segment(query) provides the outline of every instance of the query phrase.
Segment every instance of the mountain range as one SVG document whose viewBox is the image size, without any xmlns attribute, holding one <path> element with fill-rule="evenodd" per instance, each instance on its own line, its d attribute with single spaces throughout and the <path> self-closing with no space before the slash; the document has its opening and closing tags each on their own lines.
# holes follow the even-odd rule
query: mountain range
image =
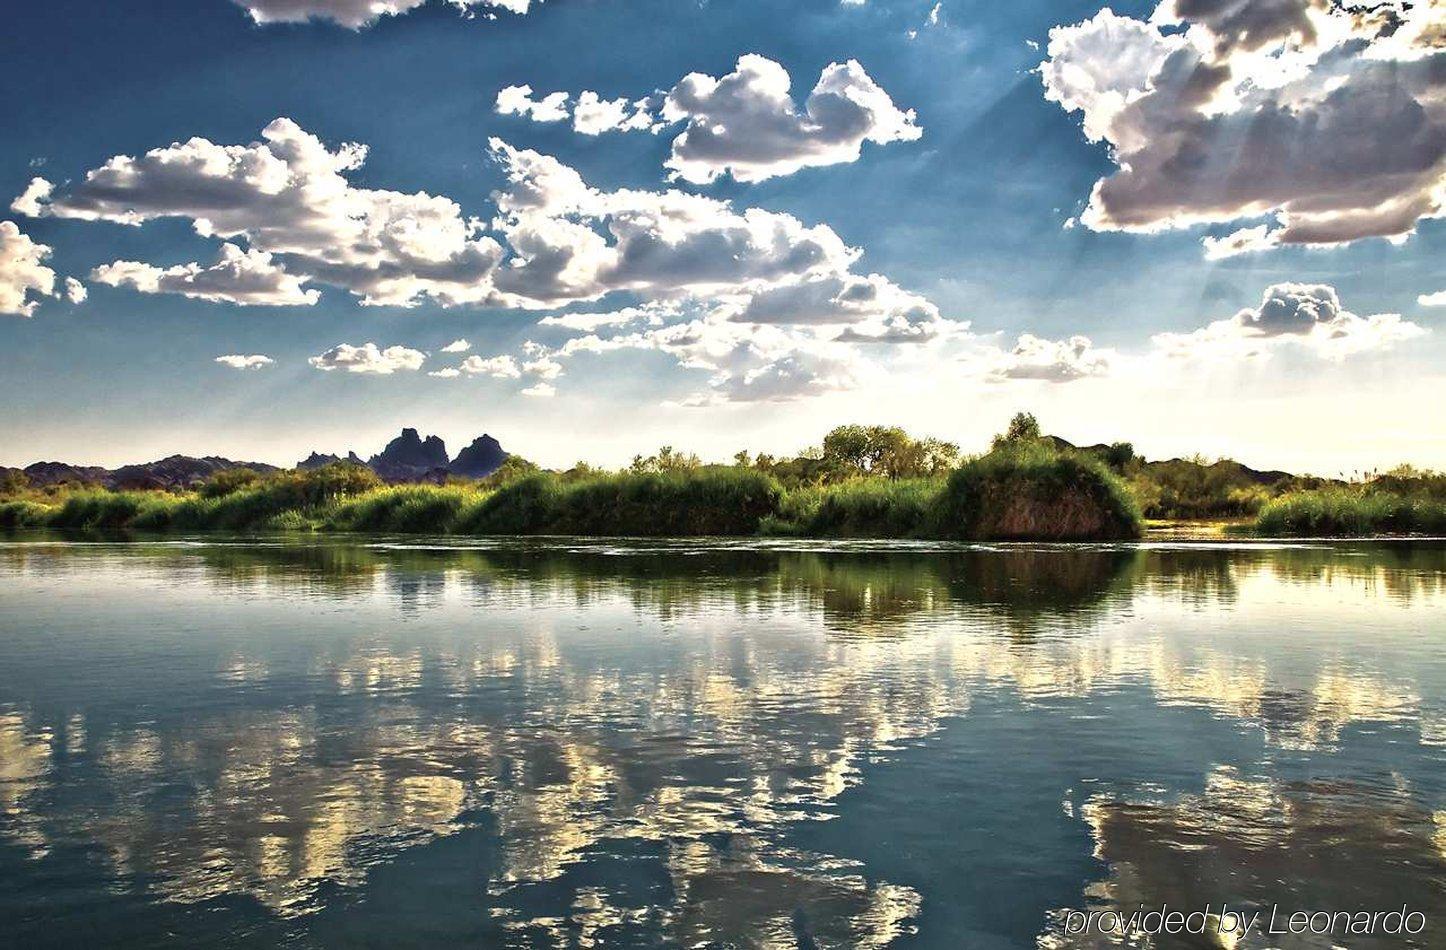
<svg viewBox="0 0 1446 950">
<path fill-rule="evenodd" d="M 436 436 L 421 437 L 417 429 L 408 427 L 380 451 L 365 461 L 354 451 L 342 456 L 313 452 L 295 466 L 303 470 L 343 461 L 366 466 L 389 483 L 442 482 L 450 475 L 478 479 L 499 469 L 508 456 L 496 439 L 484 433 L 451 459 L 443 440 Z M 242 467 L 265 473 L 279 471 L 279 467 L 259 462 L 237 461 L 215 456 L 199 457 L 175 455 L 152 462 L 128 465 L 114 469 L 49 461 L 37 462 L 20 469 L 0 467 L 0 479 L 20 472 L 32 485 L 43 486 L 69 482 L 123 489 L 172 489 L 192 487 L 219 471 Z"/>
</svg>

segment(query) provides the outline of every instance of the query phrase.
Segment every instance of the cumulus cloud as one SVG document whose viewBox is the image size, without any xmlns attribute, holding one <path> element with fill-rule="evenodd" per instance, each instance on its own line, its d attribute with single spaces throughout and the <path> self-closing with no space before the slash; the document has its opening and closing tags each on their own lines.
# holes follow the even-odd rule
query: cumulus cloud
<svg viewBox="0 0 1446 950">
<path fill-rule="evenodd" d="M 441 369 L 428 372 L 427 375 L 431 377 L 447 379 L 461 377 L 461 370 L 454 367 L 448 367 Z"/>
<path fill-rule="evenodd" d="M 483 375 L 503 379 L 519 379 L 522 373 L 513 357 L 505 355 L 488 358 L 483 358 L 479 356 L 471 356 L 464 360 L 459 367 L 461 371 L 470 375 Z"/>
<path fill-rule="evenodd" d="M 754 182 L 794 173 L 802 169 L 857 161 L 864 142 L 879 144 L 917 140 L 922 134 L 913 111 L 902 111 L 856 60 L 827 66 L 801 107 L 793 100 L 790 77 L 780 64 L 757 54 L 742 55 L 733 72 L 717 78 L 700 72 L 687 75 L 668 92 L 638 99 L 606 99 L 591 90 L 580 92 L 571 111 L 575 131 L 589 135 L 618 130 L 658 131 L 670 125 L 683 124 L 665 166 L 677 177 L 696 183 L 706 183 L 726 174 L 741 182 Z M 562 91 L 534 100 L 529 86 L 512 86 L 498 94 L 497 111 L 529 116 L 538 121 L 558 121 L 567 117 L 572 96 Z"/>
<path fill-rule="evenodd" d="M 741 182 L 753 182 L 794 173 L 802 168 L 856 161 L 864 141 L 880 144 L 918 139 L 922 134 L 912 110 L 901 112 L 856 60 L 826 66 L 800 112 L 791 97 L 789 76 L 780 64 L 758 55 L 741 56 L 734 71 L 718 79 L 701 73 L 690 74 L 669 92 L 662 113 L 667 120 L 687 122 L 685 130 L 675 139 L 667 167 L 686 180 L 704 184 L 726 173 Z"/>
<path fill-rule="evenodd" d="M 257 370 L 274 364 L 274 360 L 267 356 L 258 354 L 249 355 L 233 354 L 215 357 L 214 362 L 238 370 Z"/>
<path fill-rule="evenodd" d="M 515 85 L 506 87 L 499 92 L 496 99 L 496 111 L 501 114 L 508 114 L 524 116 L 541 123 L 547 123 L 565 120 L 569 117 L 568 101 L 570 96 L 565 92 L 554 92 L 540 99 L 532 99 L 533 91 L 531 85 Z"/>
<path fill-rule="evenodd" d="M 1396 314 L 1358 315 L 1344 309 L 1335 290 L 1327 284 L 1280 283 L 1267 288 L 1258 307 L 1242 309 L 1232 317 L 1216 321 L 1189 333 L 1162 333 L 1152 339 L 1159 352 L 1168 357 L 1180 359 L 1244 359 L 1265 357 L 1279 345 L 1297 345 L 1325 359 L 1338 360 L 1360 353 L 1383 350 L 1396 343 L 1422 336 L 1428 331 Z"/>
<path fill-rule="evenodd" d="M 495 212 L 489 221 L 467 217 L 449 198 L 354 187 L 347 178 L 366 158 L 363 145 L 330 146 L 283 118 L 268 126 L 260 143 L 228 147 L 197 138 L 133 157 L 116 156 L 61 193 L 47 187 L 28 189 L 25 204 L 41 215 L 136 225 L 162 218 L 189 219 L 197 232 L 223 241 L 217 263 L 165 267 L 123 260 L 95 269 L 94 279 L 151 293 L 174 293 L 241 304 L 312 303 L 323 285 L 345 288 L 369 304 L 475 304 L 522 309 L 550 309 L 625 295 L 637 303 L 630 307 L 544 317 L 539 326 L 586 334 L 555 349 L 530 343 L 518 357 L 476 358 L 452 369 L 551 384 L 564 373 L 566 355 L 585 350 L 653 349 L 673 356 L 680 365 L 709 372 L 706 400 L 781 399 L 847 388 L 871 373 L 896 343 L 925 348 L 964 334 L 968 324 L 945 318 L 931 302 L 879 275 L 853 272 L 861 255 L 826 225 L 670 188 L 658 191 L 596 189 L 558 159 L 494 139 L 489 144 L 504 183 L 491 197 Z M 380 373 L 419 368 L 424 355 L 413 349 L 342 345 L 310 361 L 318 368 Z M 463 353 L 460 340 L 445 351 Z M 858 343 L 877 354 L 864 358 Z"/>
<path fill-rule="evenodd" d="M 633 100 L 627 98 L 605 99 L 593 91 L 585 90 L 579 94 L 572 112 L 574 131 L 584 135 L 595 136 L 611 131 L 660 131 L 665 125 L 655 114 L 661 106 L 661 96 L 654 96 Z"/>
<path fill-rule="evenodd" d="M 232 0 L 245 9 L 254 21 L 259 24 L 304 22 L 314 20 L 328 20 L 348 28 L 357 29 L 367 26 L 384 16 L 401 15 L 425 4 L 428 0 Z M 504 9 L 516 14 L 525 14 L 529 10 L 532 0 L 446 0 L 450 5 L 470 15 L 480 8 L 486 16 L 496 16 L 489 11 Z"/>
<path fill-rule="evenodd" d="M 402 346 L 392 346 L 382 349 L 371 341 L 360 346 L 342 343 L 317 356 L 309 358 L 310 365 L 327 372 L 339 369 L 352 373 L 387 375 L 400 371 L 415 371 L 421 368 L 425 360 L 425 353 Z"/>
<path fill-rule="evenodd" d="M 498 213 L 490 224 L 506 247 L 448 197 L 352 187 L 346 176 L 365 161 L 366 147 L 351 143 L 332 149 L 288 119 L 278 119 L 263 130 L 263 142 L 227 147 L 196 138 L 135 156 L 116 156 L 59 196 L 48 189 L 29 189 L 25 204 L 41 215 L 135 225 L 163 218 L 189 219 L 198 233 L 231 242 L 215 266 L 182 265 L 180 270 L 120 261 L 99 270 L 106 280 L 146 290 L 198 294 L 245 303 L 312 302 L 317 284 L 345 288 L 369 304 L 413 306 L 424 300 L 442 305 L 475 304 L 524 308 L 552 307 L 628 290 L 646 299 L 846 273 L 859 255 L 825 225 L 806 225 L 795 217 L 677 191 L 597 190 L 557 159 L 495 140 L 490 145 L 508 184 L 492 196 Z"/>
<path fill-rule="evenodd" d="M 1434 307 L 1435 306 L 1446 306 L 1446 291 L 1441 291 L 1433 293 L 1418 295 L 1418 304 L 1422 306 Z"/>
<path fill-rule="evenodd" d="M 440 348 L 440 353 L 453 354 L 466 352 L 471 349 L 472 345 L 467 339 L 458 339 Z"/>
<path fill-rule="evenodd" d="M 562 362 L 583 354 L 605 354 L 630 350 L 659 352 L 672 357 L 681 367 L 706 373 L 706 388 L 683 400 L 682 405 L 699 406 L 736 402 L 781 402 L 854 388 L 867 378 L 877 378 L 878 368 L 854 346 L 820 335 L 816 327 L 740 323 L 730 318 L 731 308 L 696 300 L 682 310 L 682 320 L 609 335 L 590 333 L 570 339 L 550 352 L 551 360 Z"/>
<path fill-rule="evenodd" d="M 494 275 L 495 286 L 512 305 L 525 306 L 595 299 L 613 291 L 629 291 L 654 299 L 685 293 L 731 290 L 751 282 L 774 283 L 822 274 L 846 272 L 859 255 L 825 225 L 808 226 L 791 215 L 754 209 L 737 210 L 728 202 L 674 190 L 658 192 L 627 190 L 604 192 L 590 188 L 574 170 L 551 157 L 493 140 L 491 146 L 507 177 L 507 187 L 493 195 L 501 215 L 495 224 L 515 253 Z"/>
<path fill-rule="evenodd" d="M 1446 45 L 1442 0 L 1408 4 L 1351 5 L 1328 0 L 1164 0 L 1148 21 L 1117 15 L 1107 8 L 1088 21 L 1052 30 L 1041 72 L 1047 97 L 1079 116 L 1087 139 L 1107 144 L 1118 169 L 1096 183 L 1080 222 L 1094 229 L 1145 232 L 1271 216 L 1273 223 L 1206 240 L 1207 255 L 1216 258 L 1288 244 L 1329 245 L 1375 236 L 1401 239 L 1413 233 L 1419 219 L 1440 216 L 1446 195 Z"/>
<path fill-rule="evenodd" d="M 678 304 L 673 301 L 663 301 L 607 312 L 592 312 L 550 315 L 539 320 L 539 326 L 558 327 L 570 330 L 591 332 L 607 326 L 621 326 L 641 322 L 654 326 L 662 325 L 666 318 L 676 316 L 679 312 Z"/>
<path fill-rule="evenodd" d="M 556 388 L 550 384 L 543 381 L 520 391 L 523 396 L 538 398 L 550 398 L 556 395 Z"/>
<path fill-rule="evenodd" d="M 1097 348 L 1088 337 L 1080 335 L 1057 341 L 1045 339 L 1027 333 L 1019 336 L 1015 347 L 1007 353 L 1000 352 L 990 372 L 990 378 L 995 381 L 1012 380 L 1035 380 L 1056 383 L 1064 383 L 1086 378 L 1109 376 L 1114 358 L 1113 351 Z"/>
<path fill-rule="evenodd" d="M 184 290 L 196 282 L 225 284 L 224 271 L 244 272 L 254 282 L 262 271 L 280 287 L 261 291 L 262 302 L 310 302 L 315 294 L 297 289 L 303 283 L 323 283 L 345 288 L 369 304 L 413 305 L 425 298 L 445 305 L 488 300 L 492 293 L 489 277 L 503 254 L 496 240 L 480 235 L 482 222 L 464 218 L 457 204 L 445 197 L 352 187 L 345 176 L 365 162 L 366 147 L 347 143 L 334 150 L 285 117 L 264 128 L 261 142 L 226 146 L 197 137 L 136 156 L 118 155 L 88 174 L 66 194 L 54 197 L 50 186 L 30 186 L 18 201 L 34 214 L 135 225 L 163 218 L 189 219 L 199 235 L 247 242 L 249 254 L 223 250 L 218 270 L 188 264 L 193 281 L 180 274 L 169 281 L 151 272 L 121 266 L 117 274 L 134 274 L 137 286 L 154 278 L 163 292 L 169 283 Z M 228 296 L 224 288 L 211 288 L 217 300 Z"/>
<path fill-rule="evenodd" d="M 903 290 L 881 275 L 834 274 L 796 282 L 778 284 L 741 297 L 740 302 L 727 310 L 730 320 L 747 323 L 803 325 L 845 325 L 835 338 L 857 342 L 907 342 L 927 340 L 948 328 L 961 329 L 966 325 L 951 324 L 942 318 L 936 306 L 922 296 Z"/>
<path fill-rule="evenodd" d="M 88 297 L 88 290 L 82 282 L 72 277 L 67 277 L 64 282 L 64 293 L 67 300 L 73 304 L 82 304 Z"/>
<path fill-rule="evenodd" d="M 10 207 L 15 213 L 33 217 L 37 217 L 43 214 L 43 207 L 54 189 L 51 183 L 42 178 L 36 177 L 31 180 L 21 194 L 12 201 Z"/>
<path fill-rule="evenodd" d="M 0 313 L 31 317 L 40 304 L 34 295 L 53 296 L 56 279 L 55 271 L 43 263 L 52 252 L 49 246 L 37 243 L 22 232 L 16 224 L 10 221 L 0 221 Z"/>
<path fill-rule="evenodd" d="M 163 268 L 136 261 L 118 261 L 95 268 L 90 279 L 112 287 L 128 286 L 142 293 L 169 293 L 206 301 L 264 306 L 311 306 L 321 297 L 319 290 L 302 288 L 304 279 L 290 274 L 274 263 L 271 254 L 255 250 L 244 251 L 234 244 L 224 243 L 215 264 L 207 265 L 192 263 Z"/>
</svg>

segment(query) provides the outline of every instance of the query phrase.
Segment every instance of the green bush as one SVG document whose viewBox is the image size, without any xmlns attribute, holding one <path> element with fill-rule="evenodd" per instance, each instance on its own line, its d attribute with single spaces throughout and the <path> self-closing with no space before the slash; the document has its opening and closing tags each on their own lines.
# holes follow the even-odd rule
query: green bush
<svg viewBox="0 0 1446 950">
<path fill-rule="evenodd" d="M 1446 534 L 1446 502 L 1426 496 L 1411 496 L 1376 490 L 1338 488 L 1292 493 L 1268 503 L 1258 516 L 1255 526 L 1256 533 L 1272 536 L 1363 536 L 1381 534 Z"/>
<path fill-rule="evenodd" d="M 802 524 L 802 533 L 809 536 L 828 537 L 904 538 L 921 536 L 930 530 L 932 512 L 946 482 L 940 478 L 891 480 L 861 479 L 832 486 L 818 493 L 817 503 Z"/>
<path fill-rule="evenodd" d="M 44 526 L 55 509 L 50 506 L 27 500 L 0 501 L 0 529 L 15 529 Z"/>
<path fill-rule="evenodd" d="M 480 492 L 465 486 L 406 485 L 379 489 L 339 503 L 327 513 L 323 523 L 328 529 L 354 531 L 379 531 L 425 533 L 447 533 L 456 529 L 459 513 L 469 504 L 481 498 Z"/>
<path fill-rule="evenodd" d="M 520 480 L 492 494 L 459 523 L 459 530 L 479 534 L 523 534 L 552 533 L 603 536 L 667 536 L 748 535 L 756 533 L 763 519 L 778 512 L 783 492 L 775 480 L 759 472 L 736 468 L 704 467 L 660 472 L 632 472 L 593 476 L 567 483 L 553 475 L 537 475 Z"/>
<path fill-rule="evenodd" d="M 1057 450 L 1041 442 L 1002 443 L 990 454 L 968 461 L 950 476 L 933 512 L 932 534 L 968 539 L 1103 540 L 1139 537 L 1143 527 L 1139 510 L 1124 483 L 1099 460 L 1081 453 Z"/>
</svg>

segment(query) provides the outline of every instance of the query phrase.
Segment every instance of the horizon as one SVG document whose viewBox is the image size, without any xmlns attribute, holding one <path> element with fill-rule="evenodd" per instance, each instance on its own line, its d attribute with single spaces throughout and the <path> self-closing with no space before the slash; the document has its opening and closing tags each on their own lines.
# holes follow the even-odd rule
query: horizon
<svg viewBox="0 0 1446 950">
<path fill-rule="evenodd" d="M 578 457 L 568 462 L 547 463 L 509 449 L 507 440 L 488 430 L 454 439 L 417 425 L 404 425 L 376 442 L 374 448 L 362 449 L 354 445 L 337 448 L 312 448 L 290 461 L 236 456 L 206 451 L 175 451 L 143 459 L 115 462 L 94 462 L 55 458 L 40 458 L 21 463 L 0 462 L 0 468 L 22 469 L 33 464 L 66 464 L 78 467 L 99 467 L 112 470 L 131 465 L 145 465 L 173 457 L 192 458 L 218 458 L 234 463 L 270 465 L 283 470 L 295 468 L 313 454 L 334 455 L 345 461 L 351 451 L 365 461 L 376 455 L 408 429 L 415 430 L 422 440 L 435 436 L 442 439 L 449 457 L 455 459 L 458 453 L 481 438 L 492 437 L 508 455 L 523 458 L 548 470 L 564 470 L 574 465 L 585 464 L 604 469 L 625 469 L 634 457 L 666 447 L 697 456 L 702 465 L 732 465 L 739 448 L 716 456 L 709 456 L 680 445 L 664 442 L 654 446 L 639 447 L 618 457 L 619 461 L 606 463 Z M 1234 461 L 1256 471 L 1285 471 L 1292 475 L 1348 479 L 1386 470 L 1392 466 L 1345 469 L 1336 472 L 1293 471 L 1272 466 L 1254 464 L 1248 459 L 1204 455 L 1205 462 Z M 1138 458 L 1151 462 L 1192 459 L 1197 453 L 1158 455 L 1145 450 L 1128 438 L 1089 440 L 1072 439 L 1043 426 L 1045 436 L 1062 439 L 1079 448 L 1123 442 L 1131 444 Z M 818 450 L 826 432 L 820 432 L 816 439 L 791 448 L 758 450 L 743 446 L 754 458 L 763 453 L 786 459 Z M 936 434 L 908 431 L 909 436 L 920 438 L 938 438 L 958 445 L 963 458 L 987 453 L 990 441 L 1006 426 L 1002 425 L 976 448 Z"/>
<path fill-rule="evenodd" d="M 1302 0 L 1296 21 L 1241 25 L 1163 3 L 1031 0 L 999 9 L 953 1 L 806 0 L 783 16 L 762 0 L 714 4 L 407 0 L 386 13 L 334 0 L 167 0 L 129 11 L 64 0 L 8 15 L 0 176 L 0 401 L 7 409 L 1 465 L 49 460 L 112 467 L 186 453 L 290 466 L 313 451 L 344 454 L 420 422 L 454 446 L 487 430 L 512 452 L 553 469 L 582 460 L 614 468 L 665 443 L 712 461 L 738 450 L 796 454 L 842 423 L 895 425 L 974 450 L 1023 409 L 1075 444 L 1128 441 L 1152 460 L 1203 455 L 1267 469 L 1332 476 L 1409 464 L 1446 469 L 1446 418 L 1424 411 L 1444 389 L 1446 114 L 1431 78 L 1442 59 L 1438 3 L 1358 17 Z M 1208 108 L 1190 101 L 1184 77 L 1217 77 Z"/>
</svg>

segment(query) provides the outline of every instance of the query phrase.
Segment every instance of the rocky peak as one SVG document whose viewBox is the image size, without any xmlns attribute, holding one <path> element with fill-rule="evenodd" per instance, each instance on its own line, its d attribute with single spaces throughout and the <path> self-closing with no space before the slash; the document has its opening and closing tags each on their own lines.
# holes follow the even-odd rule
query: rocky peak
<svg viewBox="0 0 1446 950">
<path fill-rule="evenodd" d="M 491 474 L 500 467 L 509 455 L 502 448 L 499 442 L 488 434 L 484 434 L 461 451 L 448 467 L 450 473 L 471 478 L 481 478 Z"/>
<path fill-rule="evenodd" d="M 416 428 L 403 428 L 400 435 L 387 444 L 381 453 L 372 457 L 367 463 L 381 478 L 392 480 L 406 480 L 416 478 L 438 469 L 446 469 L 450 460 L 443 440 L 435 436 L 428 436 L 424 441 Z"/>
</svg>

